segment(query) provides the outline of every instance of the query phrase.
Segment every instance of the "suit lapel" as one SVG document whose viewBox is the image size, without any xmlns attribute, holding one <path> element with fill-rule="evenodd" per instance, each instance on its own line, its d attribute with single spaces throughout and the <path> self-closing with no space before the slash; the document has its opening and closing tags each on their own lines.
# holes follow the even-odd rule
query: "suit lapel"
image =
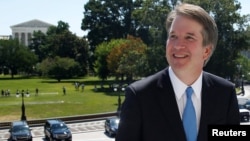
<svg viewBox="0 0 250 141">
<path fill-rule="evenodd" d="M 198 141 L 200 141 L 204 139 L 205 138 L 207 138 L 207 134 L 203 134 L 206 133 L 207 133 L 207 118 L 210 116 L 207 114 L 207 110 L 210 104 L 214 104 L 210 102 L 213 101 L 213 95 L 212 97 L 213 89 L 211 87 L 211 83 L 209 83 L 209 80 L 206 73 L 204 71 L 203 75 L 202 86 L 201 101 L 202 99 L 201 106 L 201 111 L 200 124 L 198 137 Z"/>
<path fill-rule="evenodd" d="M 176 134 L 185 140 L 185 135 L 183 127 L 178 108 L 176 100 L 175 95 L 171 81 L 169 76 L 168 69 L 165 69 L 165 70 L 159 80 L 157 86 L 160 87 L 160 92 L 159 90 L 158 98 L 160 105 L 160 110 L 162 110 L 167 121 L 170 126 Z"/>
</svg>

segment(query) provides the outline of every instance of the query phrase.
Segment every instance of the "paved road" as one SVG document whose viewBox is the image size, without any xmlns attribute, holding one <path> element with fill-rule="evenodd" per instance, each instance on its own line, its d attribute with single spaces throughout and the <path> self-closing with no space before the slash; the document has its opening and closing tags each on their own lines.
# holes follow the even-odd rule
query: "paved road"
<svg viewBox="0 0 250 141">
<path fill-rule="evenodd" d="M 71 130 L 73 134 L 75 134 L 87 132 L 100 131 L 104 131 L 104 120 L 99 120 L 101 121 L 82 122 L 81 123 L 67 124 Z M 31 127 L 32 129 L 32 133 L 34 138 L 38 137 L 42 137 L 44 136 L 43 127 L 39 126 L 40 127 Z M 0 130 L 0 141 L 5 141 L 9 138 L 9 134 L 8 129 L 3 129 L 5 130 Z"/>
<path fill-rule="evenodd" d="M 103 132 L 105 131 L 95 131 L 91 132 L 86 132 L 82 133 L 72 134 L 72 140 L 75 141 L 115 141 L 115 138 L 114 137 L 110 137 Z M 43 138 L 45 137 L 36 137 L 38 138 L 33 138 L 33 141 L 47 141 Z"/>
</svg>

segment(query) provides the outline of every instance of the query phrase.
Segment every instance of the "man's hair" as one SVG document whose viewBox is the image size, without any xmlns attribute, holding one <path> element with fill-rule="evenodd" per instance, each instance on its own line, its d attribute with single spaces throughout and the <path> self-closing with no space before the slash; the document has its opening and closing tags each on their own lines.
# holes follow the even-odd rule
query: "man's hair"
<svg viewBox="0 0 250 141">
<path fill-rule="evenodd" d="M 213 53 L 216 47 L 218 38 L 218 31 L 217 26 L 214 20 L 204 9 L 199 6 L 185 3 L 181 3 L 176 6 L 174 10 L 170 12 L 167 18 L 166 23 L 166 29 L 169 34 L 169 31 L 173 21 L 176 17 L 178 15 L 184 16 L 192 19 L 196 21 L 202 25 L 203 27 L 202 35 L 203 37 L 203 46 L 205 46 L 211 44 L 212 48 L 212 50 L 208 59 L 204 61 L 204 66 L 206 65 Z"/>
</svg>

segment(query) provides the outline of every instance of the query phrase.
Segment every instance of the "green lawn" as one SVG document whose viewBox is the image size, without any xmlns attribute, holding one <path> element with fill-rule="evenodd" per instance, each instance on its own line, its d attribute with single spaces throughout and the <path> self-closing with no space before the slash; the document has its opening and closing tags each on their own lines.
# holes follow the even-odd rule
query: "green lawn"
<svg viewBox="0 0 250 141">
<path fill-rule="evenodd" d="M 53 117 L 68 116 L 81 115 L 116 111 L 118 104 L 118 93 L 113 91 L 109 88 L 109 84 L 113 84 L 115 82 L 112 80 L 108 80 L 103 84 L 104 88 L 102 90 L 100 86 L 101 83 L 99 79 L 94 77 L 89 77 L 78 79 L 62 80 L 61 82 L 51 79 L 43 79 L 37 78 L 23 79 L 21 78 L 9 79 L 5 76 L 6 77 L 0 76 L 0 90 L 10 90 L 10 96 L 4 96 L 0 95 L 0 104 L 1 102 L 0 111 L 0 122 L 7 121 L 20 120 L 21 116 L 22 97 L 16 97 L 16 91 L 19 90 L 29 91 L 30 95 L 29 97 L 24 96 L 25 109 L 26 113 L 27 120 L 49 118 Z M 76 81 L 85 83 L 84 91 L 75 89 L 74 84 Z M 66 95 L 63 95 L 63 86 L 67 87 L 66 88 Z M 38 96 L 35 96 L 35 89 L 38 88 L 39 92 Z M 96 84 L 98 89 L 96 92 L 94 89 Z M 121 98 L 124 99 L 124 95 L 122 94 Z"/>
</svg>

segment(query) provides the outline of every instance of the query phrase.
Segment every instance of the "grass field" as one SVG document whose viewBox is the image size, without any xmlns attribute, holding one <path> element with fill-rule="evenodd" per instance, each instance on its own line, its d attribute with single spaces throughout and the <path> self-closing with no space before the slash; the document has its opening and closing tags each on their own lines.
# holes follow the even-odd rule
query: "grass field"
<svg viewBox="0 0 250 141">
<path fill-rule="evenodd" d="M 103 83 L 103 88 L 100 87 L 101 82 L 98 78 L 94 77 L 89 77 L 78 79 L 62 80 L 61 82 L 51 79 L 32 78 L 26 79 L 20 78 L 10 79 L 6 77 L 0 77 L 0 90 L 6 91 L 8 88 L 10 91 L 10 96 L 4 96 L 0 95 L 0 122 L 11 121 L 16 120 L 20 120 L 22 111 L 21 110 L 22 100 L 22 96 L 16 97 L 17 90 L 22 91 L 29 91 L 30 95 L 29 97 L 24 96 L 25 109 L 25 113 L 28 120 L 50 118 L 54 117 L 69 116 L 90 114 L 108 112 L 113 112 L 117 110 L 118 102 L 118 92 L 113 92 L 109 85 L 115 82 L 112 80 L 108 80 Z M 76 90 L 74 84 L 76 82 L 85 83 L 84 92 L 82 89 Z M 39 91 L 38 96 L 35 96 L 35 90 L 37 87 Z M 66 95 L 63 95 L 63 87 L 67 88 L 66 89 Z M 124 96 L 121 91 L 121 98 L 123 102 Z M 98 90 L 96 91 L 94 90 L 96 84 Z"/>
</svg>

